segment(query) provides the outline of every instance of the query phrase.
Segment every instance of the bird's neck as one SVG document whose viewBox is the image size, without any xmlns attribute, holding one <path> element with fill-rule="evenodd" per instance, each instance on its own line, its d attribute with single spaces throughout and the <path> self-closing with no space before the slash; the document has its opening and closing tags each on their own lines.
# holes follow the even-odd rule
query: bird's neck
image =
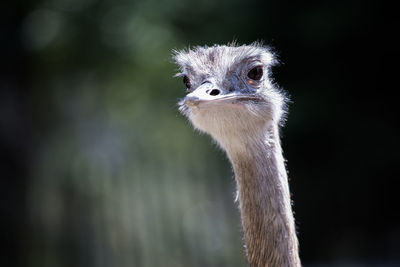
<svg viewBox="0 0 400 267">
<path fill-rule="evenodd" d="M 259 136 L 246 139 L 236 140 L 241 143 L 226 149 L 227 153 L 232 163 L 238 188 L 238 196 L 248 259 L 251 267 L 278 266 L 300 266 L 300 260 L 298 254 L 298 243 L 295 231 L 295 227 L 286 172 L 279 139 L 278 126 L 271 126 Z"/>
</svg>

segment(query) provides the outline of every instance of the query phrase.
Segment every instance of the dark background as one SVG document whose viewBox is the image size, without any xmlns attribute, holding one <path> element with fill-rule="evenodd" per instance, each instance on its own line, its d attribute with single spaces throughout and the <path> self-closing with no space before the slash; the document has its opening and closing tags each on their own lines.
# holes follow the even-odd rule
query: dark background
<svg viewBox="0 0 400 267">
<path fill-rule="evenodd" d="M 205 136 L 199 136 L 176 110 L 175 102 L 185 94 L 182 80 L 172 78 L 176 68 L 170 60 L 171 50 L 196 45 L 224 44 L 236 40 L 243 44 L 262 39 L 276 51 L 282 64 L 274 68 L 274 79 L 291 95 L 290 112 L 282 134 L 299 234 L 302 262 L 306 266 L 400 266 L 400 230 L 398 200 L 398 102 L 396 81 L 398 46 L 394 40 L 398 32 L 396 10 L 379 1 L 310 1 L 293 3 L 289 1 L 148 1 L 51 0 L 2 3 L 0 14 L 0 47 L 1 65 L 0 88 L 0 123 L 1 173 L 0 186 L 1 266 L 245 266 L 238 211 L 233 201 L 234 183 L 228 160 Z"/>
</svg>

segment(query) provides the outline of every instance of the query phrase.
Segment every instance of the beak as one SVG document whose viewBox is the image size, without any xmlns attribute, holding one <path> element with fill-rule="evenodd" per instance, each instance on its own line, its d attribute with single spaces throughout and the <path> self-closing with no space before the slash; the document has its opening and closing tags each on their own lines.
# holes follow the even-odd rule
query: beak
<svg viewBox="0 0 400 267">
<path fill-rule="evenodd" d="M 208 82 L 201 85 L 195 90 L 187 95 L 183 100 L 183 104 L 189 107 L 196 107 L 200 105 L 217 104 L 242 104 L 250 101 L 254 103 L 255 102 L 260 101 L 260 98 L 254 95 L 244 94 L 237 94 L 233 93 L 227 94 L 223 94 L 221 89 L 216 88 L 212 83 Z"/>
<path fill-rule="evenodd" d="M 225 96 L 221 94 L 221 90 L 216 88 L 215 87 L 212 83 L 208 82 L 206 82 L 198 87 L 197 89 L 187 95 L 184 100 L 184 104 L 188 106 L 196 106 L 201 103 L 206 102 L 207 102 L 225 97 Z"/>
</svg>

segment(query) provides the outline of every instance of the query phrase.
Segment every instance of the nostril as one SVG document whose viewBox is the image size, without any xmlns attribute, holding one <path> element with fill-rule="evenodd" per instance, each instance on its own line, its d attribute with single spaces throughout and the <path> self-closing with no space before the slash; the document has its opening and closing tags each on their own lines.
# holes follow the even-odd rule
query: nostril
<svg viewBox="0 0 400 267">
<path fill-rule="evenodd" d="M 220 90 L 216 89 L 213 89 L 209 92 L 208 92 L 210 95 L 215 96 L 220 94 Z"/>
</svg>

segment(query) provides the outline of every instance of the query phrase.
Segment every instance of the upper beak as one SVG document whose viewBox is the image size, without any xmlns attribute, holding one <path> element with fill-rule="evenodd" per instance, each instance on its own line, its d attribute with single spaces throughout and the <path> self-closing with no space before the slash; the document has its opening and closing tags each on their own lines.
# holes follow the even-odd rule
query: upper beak
<svg viewBox="0 0 400 267">
<path fill-rule="evenodd" d="M 233 93 L 227 94 L 223 94 L 221 90 L 216 87 L 210 82 L 206 82 L 198 87 L 197 89 L 190 93 L 183 99 L 183 103 L 187 106 L 191 107 L 196 106 L 200 104 L 204 104 L 223 103 L 228 104 L 243 103 L 243 101 L 253 101 L 260 100 L 256 96 L 252 95 L 243 94 L 243 95 Z"/>
<path fill-rule="evenodd" d="M 206 82 L 198 87 L 197 89 L 187 95 L 184 100 L 184 103 L 189 106 L 193 106 L 197 105 L 202 102 L 216 99 L 221 96 L 220 95 L 221 90 L 213 88 L 214 87 L 212 83 L 208 82 Z M 215 92 L 217 91 L 220 92 L 216 95 L 214 95 L 210 94 L 211 90 Z"/>
</svg>

